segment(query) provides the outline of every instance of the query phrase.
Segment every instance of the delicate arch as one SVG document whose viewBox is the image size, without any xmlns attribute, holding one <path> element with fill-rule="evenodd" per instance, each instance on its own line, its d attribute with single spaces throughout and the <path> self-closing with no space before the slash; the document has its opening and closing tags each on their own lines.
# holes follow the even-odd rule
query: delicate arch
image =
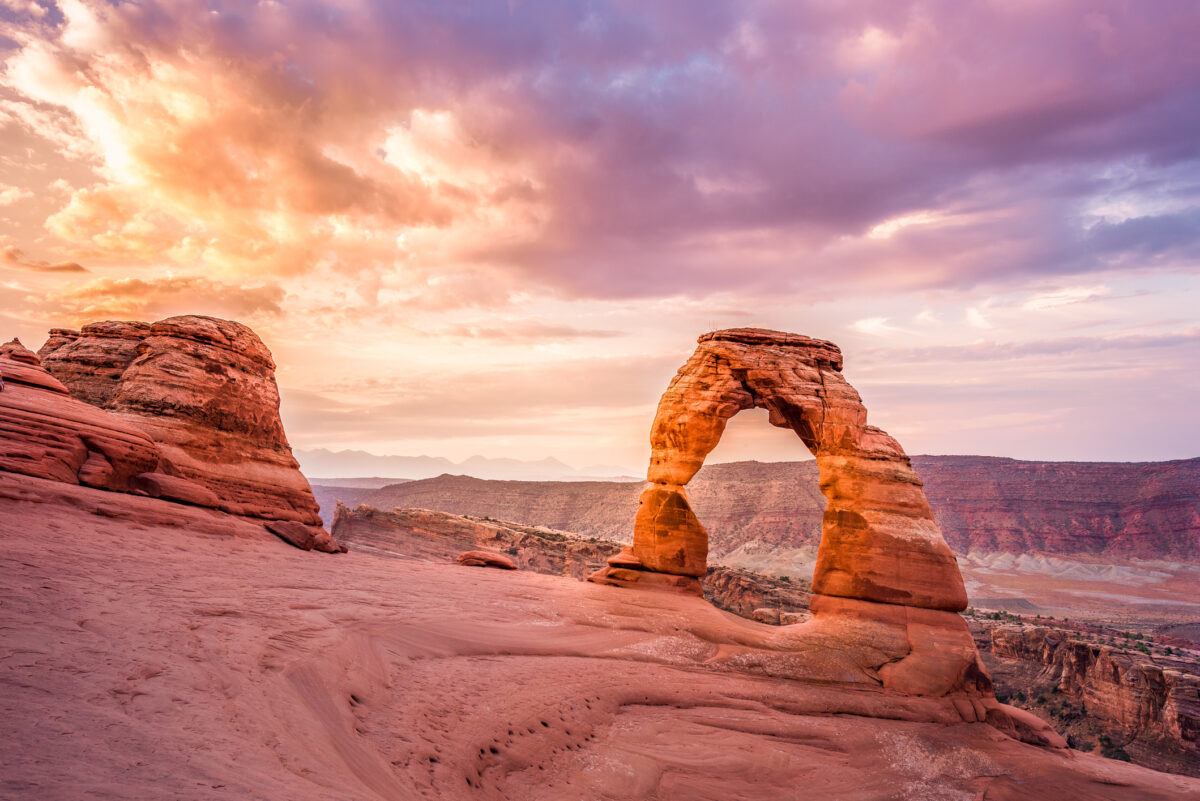
<svg viewBox="0 0 1200 801">
<path fill-rule="evenodd" d="M 650 487 L 643 492 L 635 521 L 633 545 L 592 579 L 607 583 L 629 584 L 629 571 L 694 578 L 705 575 L 708 535 L 688 504 L 685 487 L 719 441 L 728 420 L 743 409 L 766 408 L 771 424 L 794 431 L 817 458 L 821 489 L 827 500 L 812 590 L 818 594 L 953 611 L 966 608 L 966 594 L 955 557 L 941 536 L 918 478 L 900 444 L 880 429 L 866 424 L 867 413 L 858 394 L 841 374 L 843 356 L 835 344 L 799 335 L 756 329 L 732 329 L 707 333 L 662 396 L 651 431 Z"/>
</svg>

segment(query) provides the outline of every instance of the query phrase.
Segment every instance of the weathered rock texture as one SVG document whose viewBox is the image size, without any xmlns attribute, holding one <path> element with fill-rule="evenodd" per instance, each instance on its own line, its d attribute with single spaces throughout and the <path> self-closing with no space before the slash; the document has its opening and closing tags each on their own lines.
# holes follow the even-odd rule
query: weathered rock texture
<svg viewBox="0 0 1200 801">
<path fill-rule="evenodd" d="M 210 510 L 5 473 L 0 475 L 0 595 L 4 604 L 0 659 L 0 753 L 5 798 L 207 801 L 214 798 L 319 801 L 694 799 L 698 801 L 973 799 L 992 801 L 1195 801 L 1200 782 L 1086 754 L 1030 747 L 962 717 L 979 715 L 969 696 L 941 698 L 891 694 L 864 665 L 889 663 L 910 648 L 905 631 L 843 621 L 834 629 L 815 621 L 779 628 L 736 618 L 692 597 L 622 591 L 528 571 L 476 570 L 396 558 L 359 546 L 338 560 L 315 560 L 260 536 L 262 527 Z M 7 482 L 43 486 L 106 506 L 176 507 L 193 520 L 222 518 L 260 535 L 200 537 L 193 530 L 94 514 L 36 491 L 8 499 L 2 493 Z"/>
<path fill-rule="evenodd" d="M 1090 719 L 1098 725 L 1078 727 L 1094 736 L 1098 730 L 1112 743 L 1118 743 L 1142 765 L 1200 776 L 1200 681 L 1194 649 L 1182 650 L 1175 656 L 1144 654 L 1130 648 L 1105 644 L 1078 631 L 1042 626 L 995 623 L 974 622 L 972 626 L 980 631 L 976 638 L 994 671 L 1003 677 L 1009 691 L 1020 691 L 1031 703 L 1037 696 L 1046 699 L 1044 705 L 1063 714 L 1063 723 L 1076 723 L 1072 718 Z M 1068 710 L 1067 701 L 1074 702 Z"/>
<path fill-rule="evenodd" d="M 288 520 L 312 526 L 321 526 L 317 504 L 291 453 L 279 415 L 279 398 L 272 357 L 258 336 L 240 323 L 200 316 L 180 316 L 151 324 L 138 322 L 103 322 L 86 325 L 78 332 L 55 328 L 40 353 L 44 367 L 64 384 L 74 398 L 103 409 L 149 435 L 162 453 L 158 471 L 197 482 L 219 498 L 221 508 L 231 513 L 268 520 Z"/>
<path fill-rule="evenodd" d="M 70 396 L 65 387 L 42 367 L 37 356 L 15 340 L 0 347 L 0 376 L 5 384 L 0 394 L 0 470 L 63 482 L 121 491 L 131 490 L 131 481 L 140 474 L 154 470 L 160 455 L 151 439 L 136 426 Z"/>
<path fill-rule="evenodd" d="M 953 554 L 942 539 L 920 481 L 899 444 L 879 428 L 866 424 L 866 412 L 857 393 L 841 375 L 842 355 L 834 344 L 802 336 L 755 329 L 735 329 L 705 334 L 660 401 L 651 432 L 650 487 L 643 492 L 634 525 L 632 555 L 643 571 L 691 577 L 705 574 L 708 535 L 692 511 L 684 488 L 718 442 L 729 418 L 747 408 L 766 408 L 771 424 L 793 430 L 817 458 L 821 489 L 827 500 L 812 590 L 823 595 L 953 612 L 966 608 L 966 592 Z M 603 573 L 597 579 L 611 582 L 612 573 Z M 613 568 L 629 573 L 628 564 Z"/>
</svg>

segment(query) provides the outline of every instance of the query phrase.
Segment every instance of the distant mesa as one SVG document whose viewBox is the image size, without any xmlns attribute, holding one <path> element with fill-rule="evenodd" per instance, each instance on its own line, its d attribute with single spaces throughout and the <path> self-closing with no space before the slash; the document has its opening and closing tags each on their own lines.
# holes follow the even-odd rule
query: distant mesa
<svg viewBox="0 0 1200 801">
<path fill-rule="evenodd" d="M 0 470 L 211 509 L 262 522 L 288 522 L 292 544 L 307 542 L 319 550 L 338 551 L 322 524 L 312 490 L 293 459 L 279 416 L 279 398 L 271 355 L 255 333 L 239 323 L 202 316 L 177 316 L 154 323 L 113 321 L 88 324 L 79 331 L 55 328 L 37 355 L 14 340 L 0 348 L 0 374 L 7 384 L 0 398 Z M 307 536 L 299 536 L 296 525 L 307 530 Z"/>
</svg>

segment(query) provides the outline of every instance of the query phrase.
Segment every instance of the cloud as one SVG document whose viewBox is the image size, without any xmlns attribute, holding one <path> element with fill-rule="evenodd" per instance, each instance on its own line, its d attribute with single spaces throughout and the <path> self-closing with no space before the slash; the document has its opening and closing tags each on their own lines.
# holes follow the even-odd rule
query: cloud
<svg viewBox="0 0 1200 801">
<path fill-rule="evenodd" d="M 889 318 L 885 317 L 872 317 L 859 320 L 853 323 L 852 328 L 862 333 L 872 336 L 886 336 L 898 333 L 902 333 L 902 330 L 889 324 Z"/>
<path fill-rule="evenodd" d="M 2 184 L 0 184 L 0 207 L 11 205 L 25 199 L 33 197 L 33 192 L 18 187 Z"/>
<path fill-rule="evenodd" d="M 21 249 L 12 245 L 0 245 L 0 265 L 11 268 L 38 272 L 53 273 L 84 273 L 88 272 L 83 266 L 75 262 L 69 261 L 53 263 L 28 259 Z"/>
<path fill-rule="evenodd" d="M 1035 311 L 1043 311 L 1073 304 L 1085 302 L 1110 295 L 1112 290 L 1108 287 L 1101 285 L 1094 286 L 1074 286 L 1037 294 L 1026 300 L 1022 305 L 1023 309 Z"/>
<path fill-rule="evenodd" d="M 74 325 L 105 319 L 156 319 L 182 313 L 207 314 L 241 320 L 270 318 L 280 314 L 284 291 L 275 284 L 251 286 L 230 285 L 200 277 L 168 277 L 148 279 L 106 277 L 55 291 L 43 297 L 28 299 L 54 318 L 68 320 Z"/>
<path fill-rule="evenodd" d="M 95 163 L 102 180 L 79 188 L 47 224 L 76 259 L 197 269 L 222 280 L 302 275 L 329 268 L 368 283 L 381 274 L 420 292 L 432 273 L 506 275 L 529 290 L 566 297 L 611 298 L 715 293 L 754 284 L 789 292 L 947 288 L 1107 270 L 1186 266 L 1200 247 L 1192 233 L 1200 162 L 1200 64 L 1187 56 L 1200 30 L 1190 2 L 1163 0 L 1151 15 L 1124 3 L 963 4 L 939 0 L 831 5 L 825 2 L 672 4 L 651 7 L 570 2 L 407 4 L 364 2 L 105 4 L 68 0 L 51 13 L 18 13 L 5 34 L 16 43 L 2 81 L 16 97 L 0 105 L 5 120 L 43 133 L 54 146 Z M 1089 227 L 1079 209 L 1127 187 L 1117 164 L 1133 165 L 1143 197 L 1177 191 L 1182 211 Z"/>
<path fill-rule="evenodd" d="M 1015 342 L 982 341 L 964 345 L 944 345 L 914 348 L 873 349 L 862 354 L 863 359 L 876 363 L 928 364 L 938 362 L 1017 361 L 1030 357 L 1059 357 L 1082 353 L 1098 353 L 1106 351 L 1139 351 L 1180 348 L 1187 350 L 1200 349 L 1200 328 L 1191 328 L 1175 332 L 1156 334 L 1132 334 L 1077 337 L 1063 337 Z"/>
</svg>

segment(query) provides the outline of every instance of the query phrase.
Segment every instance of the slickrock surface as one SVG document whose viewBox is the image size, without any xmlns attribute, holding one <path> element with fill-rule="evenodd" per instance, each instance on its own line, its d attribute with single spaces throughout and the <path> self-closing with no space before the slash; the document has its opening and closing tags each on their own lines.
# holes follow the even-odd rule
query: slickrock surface
<svg viewBox="0 0 1200 801">
<path fill-rule="evenodd" d="M 64 384 L 74 397 L 103 409 L 143 430 L 158 446 L 163 458 L 159 471 L 196 481 L 221 499 L 221 508 L 232 513 L 270 520 L 289 520 L 320 527 L 317 503 L 292 454 L 279 417 L 279 398 L 271 355 L 256 334 L 239 323 L 202 316 L 180 316 L 153 323 L 103 322 L 86 325 L 78 332 L 55 328 L 40 353 L 44 367 Z"/>
<path fill-rule="evenodd" d="M 64 482 L 121 491 L 129 490 L 135 476 L 155 469 L 159 459 L 158 451 L 151 439 L 136 426 L 70 396 L 63 385 L 42 368 L 36 355 L 15 341 L 0 346 L 0 376 L 5 384 L 0 394 L 0 470 Z"/>
<path fill-rule="evenodd" d="M 643 491 L 634 525 L 632 555 L 646 571 L 691 577 L 704 575 L 708 547 L 707 534 L 691 509 L 684 486 L 696 475 L 708 453 L 717 445 L 728 419 L 744 409 L 766 408 L 771 424 L 792 430 L 816 456 L 822 492 L 827 500 L 813 583 L 814 593 L 861 600 L 952 611 L 966 609 L 967 595 L 953 554 L 942 538 L 919 480 L 901 446 L 879 428 L 866 424 L 867 414 L 856 391 L 841 377 L 842 357 L 836 345 L 802 336 L 758 329 L 735 329 L 706 333 L 661 398 L 651 430 L 650 487 Z M 611 573 L 596 578 L 612 581 Z"/>
<path fill-rule="evenodd" d="M 1179 800 L 1197 797 L 1200 783 L 1085 754 L 1018 743 L 987 724 L 962 722 L 984 696 L 927 697 L 889 691 L 880 675 L 928 646 L 896 627 L 852 616 L 861 601 L 830 599 L 850 614 L 778 629 L 718 612 L 701 599 L 604 587 L 525 571 L 494 571 L 381 557 L 361 547 L 336 560 L 315 560 L 262 533 L 261 527 L 205 509 L 4 473 L 0 485 L 0 538 L 7 560 L 0 581 L 6 621 L 0 644 L 0 787 L 5 798 L 182 799 L 245 798 L 338 801 L 377 799 L 773 799 L 793 797 L 852 800 L 912 798 Z M 165 519 L 224 520 L 226 532 L 132 521 L 119 515 L 132 504 L 142 522 L 157 508 Z M 803 680 L 813 674 L 841 676 L 837 682 Z"/>
</svg>

